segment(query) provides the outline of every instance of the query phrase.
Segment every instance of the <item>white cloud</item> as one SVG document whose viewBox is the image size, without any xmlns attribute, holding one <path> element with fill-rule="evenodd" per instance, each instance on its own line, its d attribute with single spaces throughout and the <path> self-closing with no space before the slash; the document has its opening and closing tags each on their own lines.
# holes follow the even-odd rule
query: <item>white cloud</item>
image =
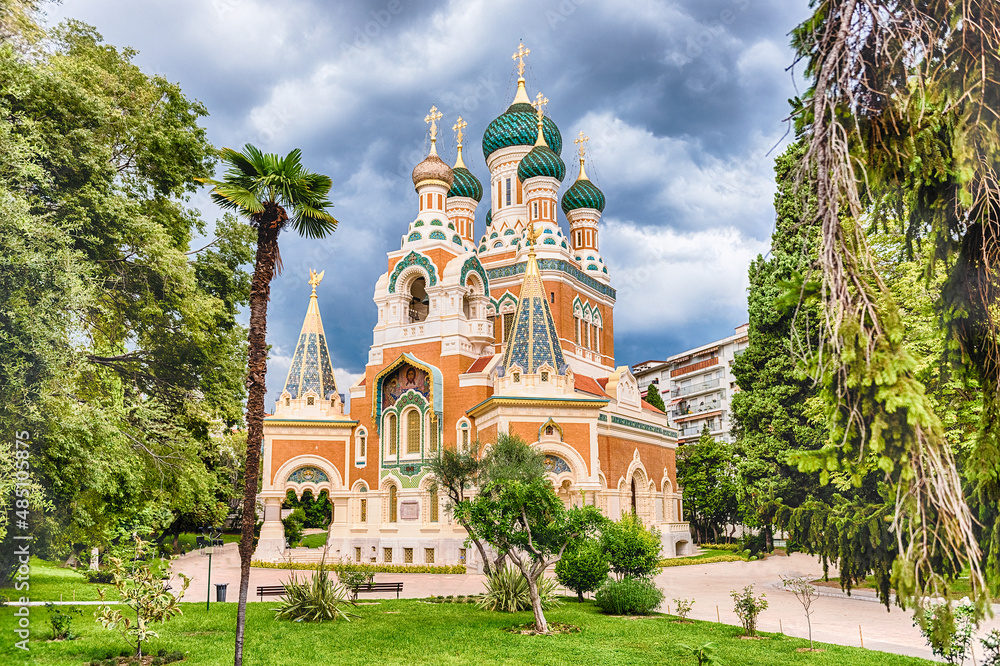
<svg viewBox="0 0 1000 666">
<path fill-rule="evenodd" d="M 730 320 L 735 327 L 746 320 L 747 269 L 752 259 L 768 250 L 768 244 L 748 237 L 735 228 L 725 227 L 686 232 L 665 228 L 640 227 L 633 222 L 605 218 L 602 222 L 602 251 L 618 293 L 615 309 L 615 329 L 639 333 L 689 326 L 699 327 L 709 320 Z"/>
<path fill-rule="evenodd" d="M 656 136 L 648 129 L 631 125 L 610 113 L 588 113 L 574 126 L 571 136 L 581 129 L 591 135 L 588 173 L 604 191 L 639 192 L 651 198 L 646 202 L 651 208 L 662 208 L 664 218 L 656 221 L 681 228 L 732 227 L 743 229 L 755 226 L 759 229 L 770 228 L 774 187 L 770 157 L 765 154 L 776 138 L 758 137 L 744 154 L 727 158 L 718 157 L 707 152 L 698 139 L 689 137 Z"/>
</svg>

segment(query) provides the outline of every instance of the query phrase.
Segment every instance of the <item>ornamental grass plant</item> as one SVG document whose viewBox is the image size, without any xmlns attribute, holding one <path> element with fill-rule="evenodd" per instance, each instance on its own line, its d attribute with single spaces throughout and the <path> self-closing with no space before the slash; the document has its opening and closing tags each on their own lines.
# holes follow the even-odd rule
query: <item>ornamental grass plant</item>
<svg viewBox="0 0 1000 666">
<path fill-rule="evenodd" d="M 655 611 L 662 603 L 664 599 L 664 594 L 651 579 L 627 577 L 620 580 L 610 580 L 595 594 L 595 604 L 605 612 L 614 615 L 647 615 Z"/>
<path fill-rule="evenodd" d="M 350 617 L 358 617 L 345 610 L 347 606 L 354 606 L 352 591 L 346 585 L 332 581 L 328 568 L 321 566 L 307 579 L 300 581 L 294 576 L 290 581 L 284 584 L 285 596 L 280 606 L 275 609 L 277 618 L 298 621 L 318 622 L 335 621 L 341 618 L 350 622 Z"/>
<path fill-rule="evenodd" d="M 486 591 L 477 606 L 483 609 L 492 611 L 513 612 L 532 610 L 528 583 L 521 571 L 512 566 L 508 565 L 487 576 L 485 583 Z M 562 605 L 561 601 L 557 599 L 555 594 L 557 585 L 555 581 L 542 575 L 538 580 L 538 591 L 543 610 L 548 610 Z"/>
</svg>

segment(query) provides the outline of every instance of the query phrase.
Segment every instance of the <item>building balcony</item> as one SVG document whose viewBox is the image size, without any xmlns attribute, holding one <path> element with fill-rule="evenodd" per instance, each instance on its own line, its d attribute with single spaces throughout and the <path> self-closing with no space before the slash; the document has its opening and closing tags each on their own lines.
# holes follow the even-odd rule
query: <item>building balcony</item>
<svg viewBox="0 0 1000 666">
<path fill-rule="evenodd" d="M 685 410 L 675 409 L 670 412 L 671 419 L 679 420 L 686 420 L 690 417 L 693 418 L 705 413 L 720 410 L 726 407 L 725 401 L 721 399 L 714 399 L 716 400 L 707 401 L 703 404 L 693 405 L 689 405 Z"/>
<path fill-rule="evenodd" d="M 676 388 L 670 392 L 672 398 L 695 394 L 701 392 L 720 387 L 720 379 L 713 379 L 701 383 L 683 387 Z"/>
</svg>

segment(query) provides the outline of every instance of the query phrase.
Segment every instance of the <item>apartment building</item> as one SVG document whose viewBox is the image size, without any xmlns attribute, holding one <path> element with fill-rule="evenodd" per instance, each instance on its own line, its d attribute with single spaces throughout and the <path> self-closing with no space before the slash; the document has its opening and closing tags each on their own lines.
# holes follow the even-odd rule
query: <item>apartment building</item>
<svg viewBox="0 0 1000 666">
<path fill-rule="evenodd" d="M 634 365 L 632 370 L 644 398 L 650 385 L 655 384 L 666 405 L 670 423 L 679 432 L 678 444 L 697 440 L 706 424 L 714 438 L 731 442 L 730 429 L 729 406 L 732 395 L 739 390 L 732 372 L 732 361 L 747 348 L 748 342 L 748 323 L 736 328 L 732 336 L 674 355 L 662 361 L 652 360 Z"/>
</svg>

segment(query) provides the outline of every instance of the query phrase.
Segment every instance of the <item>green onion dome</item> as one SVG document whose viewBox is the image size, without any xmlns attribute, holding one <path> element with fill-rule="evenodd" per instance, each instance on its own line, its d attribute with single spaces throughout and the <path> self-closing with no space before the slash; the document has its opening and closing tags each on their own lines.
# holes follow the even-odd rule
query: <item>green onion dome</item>
<svg viewBox="0 0 1000 666">
<path fill-rule="evenodd" d="M 521 161 L 518 167 L 517 174 L 519 180 L 523 182 L 532 177 L 541 176 L 551 177 L 561 181 L 566 177 L 566 165 L 559 156 L 546 145 L 536 145 Z"/>
<path fill-rule="evenodd" d="M 531 146 L 535 144 L 537 136 L 537 117 L 535 109 L 529 103 L 517 102 L 509 107 L 506 112 L 491 122 L 483 136 L 483 154 L 488 161 L 491 154 L 503 148 L 513 146 Z M 546 116 L 543 121 L 543 133 L 546 141 L 556 155 L 561 154 L 562 138 L 558 128 L 552 120 Z"/>
<path fill-rule="evenodd" d="M 453 170 L 454 181 L 447 195 L 449 197 L 466 197 L 474 199 L 478 202 L 481 201 L 483 194 L 483 188 L 481 183 L 466 167 L 455 167 Z"/>
<path fill-rule="evenodd" d="M 565 193 L 562 198 L 561 206 L 564 213 L 581 208 L 590 208 L 603 212 L 606 202 L 605 197 L 601 190 L 588 179 L 583 178 L 577 180 Z"/>
<path fill-rule="evenodd" d="M 485 223 L 487 227 L 491 225 L 493 219 L 492 208 L 490 208 L 487 212 L 486 214 Z"/>
</svg>

